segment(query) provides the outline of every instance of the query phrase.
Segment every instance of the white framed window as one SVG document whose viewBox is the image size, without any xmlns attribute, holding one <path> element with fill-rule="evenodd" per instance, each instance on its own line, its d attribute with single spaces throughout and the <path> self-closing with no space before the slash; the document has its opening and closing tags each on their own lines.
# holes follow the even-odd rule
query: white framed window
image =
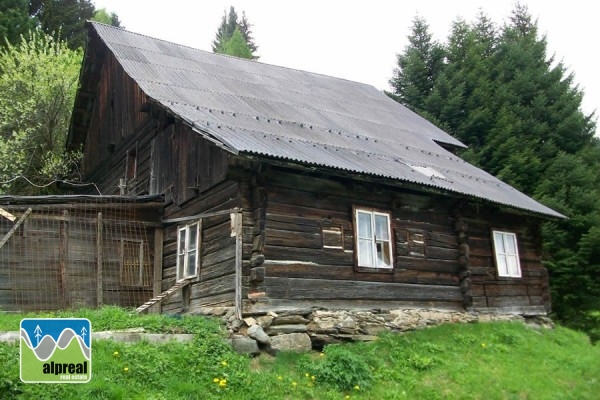
<svg viewBox="0 0 600 400">
<path fill-rule="evenodd" d="M 197 277 L 198 273 L 199 259 L 200 227 L 200 221 L 184 226 L 178 228 L 177 264 L 177 281 Z"/>
<path fill-rule="evenodd" d="M 494 230 L 492 233 L 493 235 L 493 240 L 496 264 L 499 277 L 521 277 L 521 271 L 516 234 L 515 233 L 499 231 Z"/>
<path fill-rule="evenodd" d="M 390 215 L 389 213 L 366 208 L 359 208 L 355 207 L 354 212 L 355 240 L 357 253 L 356 258 L 358 267 L 385 269 L 389 270 L 393 269 L 392 244 L 390 222 Z"/>
</svg>

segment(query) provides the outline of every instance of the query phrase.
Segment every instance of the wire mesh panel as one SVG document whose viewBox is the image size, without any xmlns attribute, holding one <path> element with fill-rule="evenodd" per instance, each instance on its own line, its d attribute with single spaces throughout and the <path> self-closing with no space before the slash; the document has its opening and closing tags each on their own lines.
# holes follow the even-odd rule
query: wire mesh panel
<svg viewBox="0 0 600 400">
<path fill-rule="evenodd" d="M 155 199 L 81 196 L 55 196 L 51 198 L 0 198 L 0 311 L 52 310 L 66 308 L 95 307 L 105 304 L 133 307 L 142 304 L 152 297 L 153 273 L 154 229 L 158 226 L 160 202 Z"/>
</svg>

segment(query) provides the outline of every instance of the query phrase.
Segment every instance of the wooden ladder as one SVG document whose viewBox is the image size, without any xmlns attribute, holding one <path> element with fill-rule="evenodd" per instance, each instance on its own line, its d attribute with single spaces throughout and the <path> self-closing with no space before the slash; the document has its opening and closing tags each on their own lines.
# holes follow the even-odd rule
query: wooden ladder
<svg viewBox="0 0 600 400">
<path fill-rule="evenodd" d="M 141 313 L 145 311 L 154 305 L 160 302 L 164 299 L 169 297 L 178 290 L 179 290 L 188 285 L 191 282 L 188 280 L 181 280 L 172 287 L 153 298 L 149 300 L 145 303 L 136 309 L 137 313 Z"/>
</svg>

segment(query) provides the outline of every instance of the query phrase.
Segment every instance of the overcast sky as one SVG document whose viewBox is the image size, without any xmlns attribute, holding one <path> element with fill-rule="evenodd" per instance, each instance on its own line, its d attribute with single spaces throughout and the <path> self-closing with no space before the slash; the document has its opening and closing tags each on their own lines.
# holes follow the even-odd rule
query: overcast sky
<svg viewBox="0 0 600 400">
<path fill-rule="evenodd" d="M 370 84 L 381 90 L 389 89 L 388 81 L 396 64 L 396 55 L 405 48 L 412 21 L 417 14 L 425 18 L 435 39 L 444 42 L 454 20 L 459 17 L 472 22 L 481 9 L 499 25 L 506 21 L 515 4 L 515 0 L 391 0 L 311 0 L 293 1 L 271 0 L 215 0 L 205 1 L 181 0 L 93 0 L 97 8 L 105 8 L 110 12 L 116 12 L 127 30 L 209 51 L 224 12 L 232 4 L 240 15 L 244 10 L 251 25 L 261 62 L 315 72 Z M 575 81 L 584 90 L 583 111 L 589 113 L 600 108 L 600 80 L 598 70 L 597 42 L 600 38 L 600 25 L 595 1 L 586 0 L 554 1 L 544 0 L 521 0 L 537 20 L 541 34 L 547 35 L 549 55 L 553 54 L 575 73 Z"/>
</svg>

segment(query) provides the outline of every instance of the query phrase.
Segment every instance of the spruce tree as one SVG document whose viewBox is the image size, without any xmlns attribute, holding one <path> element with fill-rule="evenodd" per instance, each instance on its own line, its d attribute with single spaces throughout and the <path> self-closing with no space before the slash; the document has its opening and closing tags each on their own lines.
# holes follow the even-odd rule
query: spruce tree
<svg viewBox="0 0 600 400">
<path fill-rule="evenodd" d="M 559 319 L 571 326 L 600 334 L 600 227 L 600 145 L 594 137 L 596 117 L 581 112 L 582 92 L 575 83 L 574 75 L 547 53 L 546 37 L 539 35 L 538 27 L 525 6 L 517 4 L 506 24 L 499 30 L 483 12 L 472 25 L 460 20 L 455 22 L 443 57 L 446 63 L 435 71 L 426 67 L 432 39 L 425 28 L 427 24 L 417 18 L 411 36 L 411 43 L 398 58 L 398 66 L 390 83 L 394 89 L 394 97 L 458 138 L 470 148 L 461 153 L 462 157 L 569 217 L 565 220 L 547 222 L 543 227 L 544 256 L 550 275 L 554 309 Z"/>
<path fill-rule="evenodd" d="M 251 25 L 248 21 L 244 11 L 242 14 L 242 18 L 240 20 L 234 7 L 231 5 L 229 13 L 225 12 L 222 19 L 212 44 L 212 50 L 216 53 L 222 53 L 226 43 L 231 39 L 237 29 L 246 43 L 246 46 L 250 51 L 252 55 L 251 59 L 259 59 L 255 54 L 258 48 L 252 36 Z"/>
<path fill-rule="evenodd" d="M 431 93 L 435 81 L 443 67 L 444 55 L 444 49 L 436 42 L 432 41 L 432 36 L 429 32 L 429 27 L 423 18 L 417 16 L 413 21 L 411 33 L 408 37 L 409 43 L 402 54 L 397 55 L 398 66 L 389 82 L 393 90 L 388 95 L 413 110 L 424 110 L 424 104 L 426 99 Z"/>
</svg>

